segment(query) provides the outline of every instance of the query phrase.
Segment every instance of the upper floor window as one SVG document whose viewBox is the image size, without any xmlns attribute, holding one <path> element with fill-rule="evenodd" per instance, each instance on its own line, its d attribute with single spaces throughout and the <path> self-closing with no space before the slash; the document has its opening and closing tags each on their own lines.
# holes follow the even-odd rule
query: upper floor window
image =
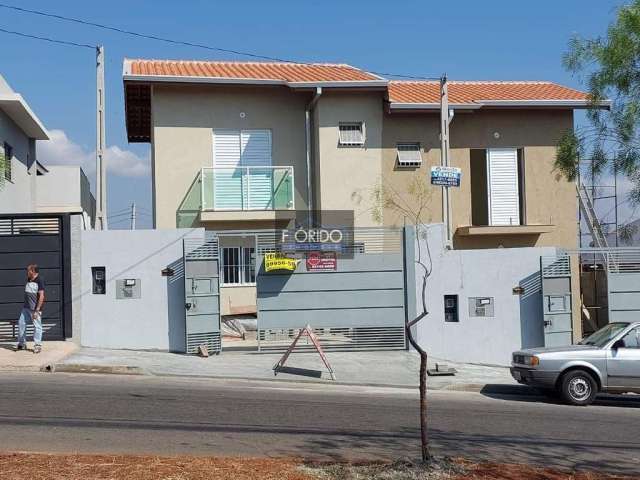
<svg viewBox="0 0 640 480">
<path fill-rule="evenodd" d="M 397 151 L 398 165 L 402 167 L 419 167 L 422 162 L 422 158 L 421 154 L 420 143 L 397 143 Z"/>
<path fill-rule="evenodd" d="M 348 123 L 339 123 L 339 146 L 363 146 L 365 142 L 365 137 L 364 122 L 352 122 Z"/>
<path fill-rule="evenodd" d="M 12 170 L 13 148 L 9 144 L 5 142 L 3 146 L 4 151 L 4 155 L 3 170 L 4 178 L 9 181 L 12 181 Z"/>
</svg>

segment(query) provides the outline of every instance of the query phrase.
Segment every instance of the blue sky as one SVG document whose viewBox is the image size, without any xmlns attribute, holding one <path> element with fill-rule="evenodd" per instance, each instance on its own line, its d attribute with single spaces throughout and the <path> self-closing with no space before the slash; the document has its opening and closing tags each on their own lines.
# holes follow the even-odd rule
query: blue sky
<svg viewBox="0 0 640 480">
<path fill-rule="evenodd" d="M 162 0 L 93 2 L 77 1 L 5 0 L 19 6 L 95 21 L 126 29 L 237 50 L 302 61 L 344 62 L 369 70 L 435 77 L 445 72 L 452 79 L 525 80 L 549 80 L 580 88 L 579 79 L 571 77 L 561 66 L 561 56 L 573 33 L 588 37 L 602 35 L 621 1 L 595 0 L 539 0 L 531 2 L 509 0 L 409 1 L 249 1 Z M 0 33 L 0 71 L 16 91 L 22 94 L 48 128 L 55 133 L 55 145 L 39 145 L 40 156 L 46 160 L 71 163 L 88 162 L 87 172 L 93 182 L 92 153 L 95 148 L 95 81 L 94 54 L 91 50 L 54 45 Z M 121 211 L 135 201 L 143 210 L 138 222 L 141 227 L 150 227 L 151 187 L 149 172 L 149 144 L 128 144 L 125 131 L 122 79 L 123 57 L 242 60 L 247 58 L 141 39 L 89 27 L 0 9 L 0 28 L 83 43 L 105 45 L 106 59 L 107 140 L 113 165 L 108 178 L 108 204 L 110 212 Z M 112 220 L 112 228 L 128 228 L 128 223 L 120 216 Z"/>
</svg>

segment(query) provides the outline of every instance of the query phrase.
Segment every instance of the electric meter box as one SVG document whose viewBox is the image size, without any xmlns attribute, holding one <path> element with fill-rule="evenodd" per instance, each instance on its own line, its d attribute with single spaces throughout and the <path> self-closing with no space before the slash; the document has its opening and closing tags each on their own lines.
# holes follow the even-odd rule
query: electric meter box
<svg viewBox="0 0 640 480">
<path fill-rule="evenodd" d="M 141 279 L 121 279 L 116 281 L 116 299 L 137 299 L 141 298 Z"/>
</svg>

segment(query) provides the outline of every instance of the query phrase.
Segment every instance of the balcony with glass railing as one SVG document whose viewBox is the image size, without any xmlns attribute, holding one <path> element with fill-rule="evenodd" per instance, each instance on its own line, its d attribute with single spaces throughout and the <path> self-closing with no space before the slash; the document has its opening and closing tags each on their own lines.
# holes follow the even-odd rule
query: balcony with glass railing
<svg viewBox="0 0 640 480">
<path fill-rule="evenodd" d="M 275 212 L 288 211 L 293 212 L 295 207 L 294 196 L 294 169 L 290 166 L 276 166 L 270 167 L 244 166 L 235 168 L 215 167 L 202 169 L 178 211 L 178 225 L 183 217 L 188 219 L 188 212 L 196 207 L 199 212 L 200 221 L 267 220 L 275 218 Z"/>
</svg>

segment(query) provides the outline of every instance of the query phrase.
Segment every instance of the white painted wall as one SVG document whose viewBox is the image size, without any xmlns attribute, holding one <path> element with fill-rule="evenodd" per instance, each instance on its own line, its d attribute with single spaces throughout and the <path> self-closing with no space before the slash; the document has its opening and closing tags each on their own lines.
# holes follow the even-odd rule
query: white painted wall
<svg viewBox="0 0 640 480">
<path fill-rule="evenodd" d="M 444 235 L 443 224 L 434 224 L 427 227 L 429 245 L 433 264 L 433 272 L 427 282 L 427 303 L 429 315 L 417 325 L 417 338 L 421 346 L 425 347 L 430 355 L 443 359 L 462 362 L 508 365 L 513 351 L 523 347 L 541 346 L 544 342 L 539 272 L 540 256 L 555 255 L 556 247 L 464 250 L 446 250 L 443 243 Z M 468 297 L 494 297 L 494 317 L 469 317 Z M 444 322 L 444 294 L 457 294 L 459 302 L 459 323 Z M 416 307 L 418 312 L 422 311 L 421 300 L 422 269 L 416 267 Z M 526 292 L 522 295 L 513 294 L 512 288 L 523 285 Z M 423 258 L 426 258 L 426 238 L 421 238 L 420 243 Z"/>
<path fill-rule="evenodd" d="M 82 231 L 81 312 L 81 344 L 87 347 L 183 351 L 185 339 L 184 324 L 184 279 L 182 262 L 183 250 L 183 237 L 204 238 L 204 229 L 137 230 Z M 141 280 L 141 299 L 116 299 L 115 280 L 131 278 Z M 107 283 L 105 295 L 92 294 L 91 266 L 106 266 Z M 169 266 L 176 272 L 173 277 L 163 277 L 160 271 Z"/>
</svg>

